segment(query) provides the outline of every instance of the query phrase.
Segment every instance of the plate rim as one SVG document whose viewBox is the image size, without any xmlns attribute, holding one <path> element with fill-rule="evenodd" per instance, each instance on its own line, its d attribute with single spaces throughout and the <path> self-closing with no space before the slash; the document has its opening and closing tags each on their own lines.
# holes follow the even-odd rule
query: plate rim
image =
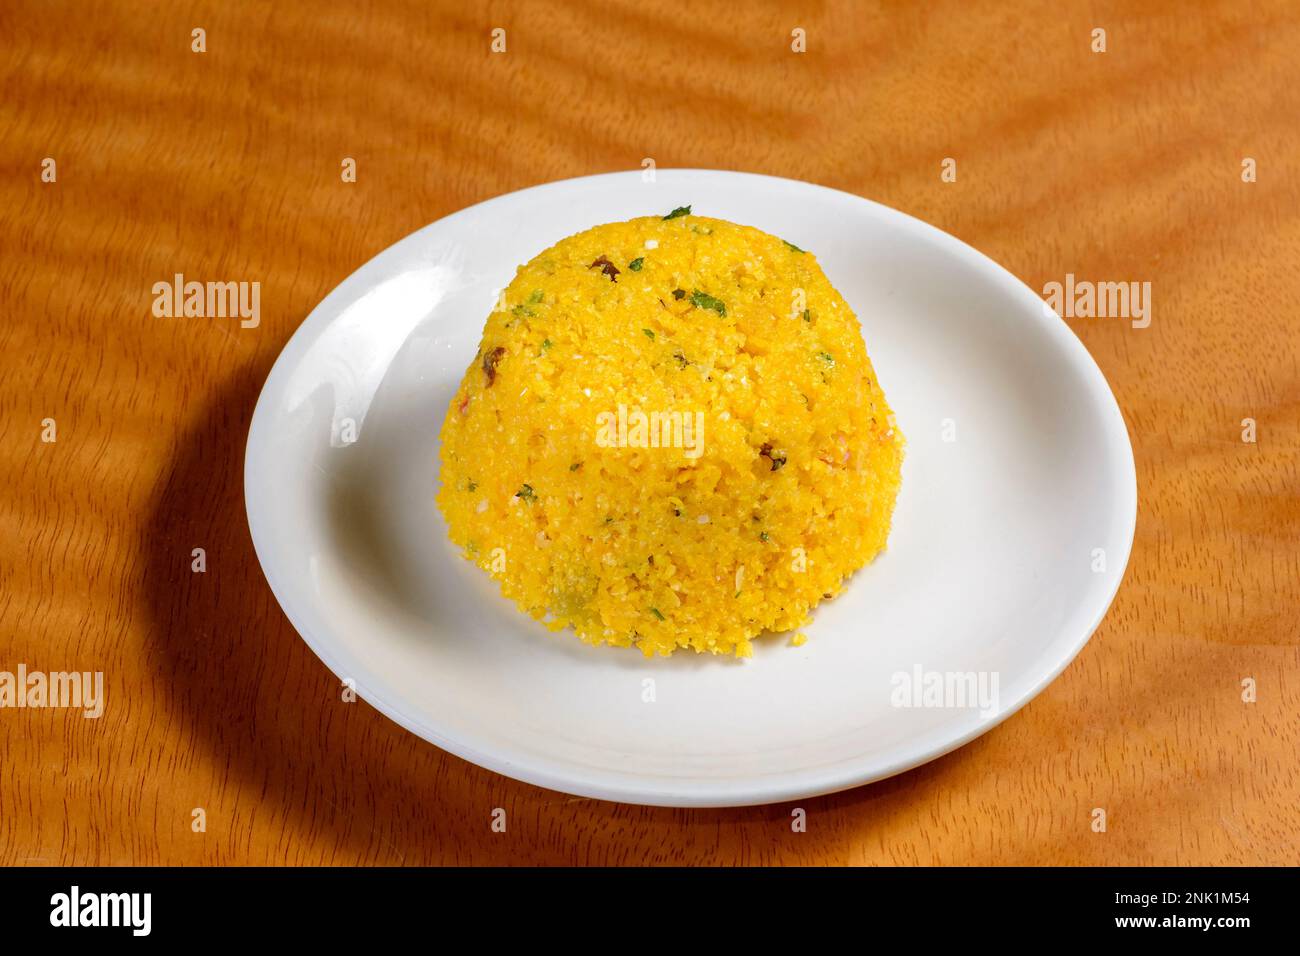
<svg viewBox="0 0 1300 956">
<path fill-rule="evenodd" d="M 1073 329 L 1023 281 L 987 255 L 948 232 L 896 208 L 847 191 L 790 178 L 726 169 L 659 167 L 656 176 L 692 178 L 724 177 L 751 180 L 758 187 L 778 185 L 832 193 L 842 202 L 861 203 L 940 244 L 981 271 L 996 276 L 1009 291 L 1037 302 L 1036 318 L 1082 376 L 1087 392 L 1100 400 L 1099 413 L 1109 427 L 1104 430 L 1123 452 L 1116 465 L 1125 494 L 1116 504 L 1116 525 L 1122 539 L 1122 558 L 1116 562 L 1108 595 L 1061 659 L 1017 698 L 950 740 L 879 767 L 866 758 L 839 761 L 808 770 L 709 782 L 707 789 L 696 784 L 684 787 L 674 778 L 635 778 L 616 770 L 584 768 L 585 780 L 563 772 L 572 764 L 559 763 L 560 770 L 482 750 L 406 713 L 400 703 L 379 694 L 358 693 L 369 705 L 417 737 L 481 767 L 523 782 L 567 794 L 638 805 L 690 808 L 756 806 L 839 792 L 893 777 L 951 753 L 1004 722 L 1033 700 L 1075 660 L 1105 619 L 1126 576 L 1136 532 L 1138 485 L 1131 436 L 1115 394 L 1099 365 Z M 246 437 L 243 470 L 245 516 L 259 566 L 279 607 L 295 631 L 332 674 L 341 679 L 342 670 L 328 640 L 303 625 L 304 618 L 269 560 L 269 545 L 256 526 L 259 489 L 255 473 L 259 437 L 266 431 L 273 388 L 297 362 L 317 327 L 323 331 L 332 320 L 324 312 L 380 260 L 413 243 L 421 233 L 474 211 L 526 194 L 589 182 L 623 179 L 640 180 L 642 170 L 624 170 L 562 179 L 517 189 L 450 212 L 382 248 L 337 284 L 312 308 L 281 347 L 258 394 Z"/>
</svg>

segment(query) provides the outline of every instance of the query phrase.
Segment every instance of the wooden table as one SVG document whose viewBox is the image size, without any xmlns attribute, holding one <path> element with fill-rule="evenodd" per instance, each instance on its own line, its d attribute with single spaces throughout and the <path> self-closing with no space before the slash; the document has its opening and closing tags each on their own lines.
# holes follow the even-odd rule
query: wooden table
<svg viewBox="0 0 1300 956">
<path fill-rule="evenodd" d="M 1294 3 L 1120 4 L 800 4 L 801 12 L 696 0 L 687 18 L 651 0 L 493 4 L 212 2 L 83 4 L 11 0 L 0 7 L 0 355 L 0 670 L 102 670 L 107 707 L 98 721 L 59 709 L 0 709 L 0 864 L 700 863 L 705 864 L 1280 864 L 1300 861 L 1300 346 L 1300 67 L 1300 14 Z M 1037 289 L 1065 277 L 1152 283 L 1152 325 L 1080 317 L 1069 321 L 1111 381 L 1132 433 L 1142 497 L 1134 554 L 1115 606 L 1082 655 L 1022 713 L 955 754 L 881 784 L 806 802 L 807 833 L 791 832 L 790 806 L 681 812 L 580 800 L 513 782 L 436 750 L 362 704 L 341 705 L 336 681 L 285 622 L 254 558 L 243 512 L 241 464 L 250 411 L 276 354 L 313 305 L 366 259 L 427 222 L 505 191 L 560 178 L 640 166 L 647 156 L 660 165 L 734 168 L 804 179 L 852 191 L 924 218 L 985 252 Z M 154 317 L 152 285 L 175 275 L 261 282 L 261 322 Z M 507 833 L 490 829 L 495 807 L 508 810 Z M 506 53 L 490 52 L 495 27 L 506 29 Z M 805 30 L 807 53 L 791 52 L 793 29 Z M 1106 53 L 1092 52 L 1094 27 L 1106 29 Z M 205 549 L 207 572 L 192 572 L 193 549 Z M 1093 832 L 1094 808 L 1107 810 L 1106 832 Z M 1245 418 L 1256 421 L 1257 442 L 1241 440 Z M 956 159 L 956 182 L 941 178 L 944 159 Z"/>
</svg>

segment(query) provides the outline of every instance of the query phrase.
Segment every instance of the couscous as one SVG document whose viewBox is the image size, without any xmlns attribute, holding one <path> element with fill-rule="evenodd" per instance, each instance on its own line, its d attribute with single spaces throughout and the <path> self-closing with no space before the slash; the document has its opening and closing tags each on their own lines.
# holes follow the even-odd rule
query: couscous
<svg viewBox="0 0 1300 956">
<path fill-rule="evenodd" d="M 556 630 L 571 626 L 588 643 L 637 647 L 648 656 L 682 648 L 748 657 L 757 634 L 798 629 L 814 607 L 884 548 L 899 485 L 903 442 L 866 351 L 857 318 L 820 269 L 813 253 L 757 229 L 691 214 L 689 206 L 667 214 L 598 226 L 565 239 L 521 267 L 488 318 L 481 345 L 449 407 L 441 432 L 441 507 L 452 540 L 525 612 Z"/>
</svg>

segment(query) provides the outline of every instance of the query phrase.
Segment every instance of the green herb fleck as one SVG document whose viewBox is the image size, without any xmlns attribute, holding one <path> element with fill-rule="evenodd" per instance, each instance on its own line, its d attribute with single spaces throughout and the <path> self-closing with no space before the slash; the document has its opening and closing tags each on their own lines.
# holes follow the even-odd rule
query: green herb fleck
<svg viewBox="0 0 1300 956">
<path fill-rule="evenodd" d="M 684 298 L 686 294 L 681 288 L 673 290 L 672 295 L 675 300 L 680 300 Z"/>
<path fill-rule="evenodd" d="M 529 503 L 536 501 L 536 495 L 533 488 L 528 484 L 523 484 L 515 496 L 524 500 Z"/>
<path fill-rule="evenodd" d="M 765 542 L 769 541 L 770 537 L 769 532 L 764 531 L 760 533 L 759 538 L 761 541 Z"/>
<path fill-rule="evenodd" d="M 810 309 L 805 309 L 802 314 L 803 321 L 806 323 L 811 323 L 812 318 Z"/>
<path fill-rule="evenodd" d="M 638 257 L 630 262 L 628 267 L 630 271 L 635 272 L 641 271 L 644 261 L 644 257 Z"/>
<path fill-rule="evenodd" d="M 655 341 L 655 332 L 652 330 L 647 328 L 643 328 L 642 331 L 651 341 Z"/>
<path fill-rule="evenodd" d="M 543 351 L 549 351 L 553 347 L 553 343 L 547 338 L 541 343 L 541 347 Z"/>
<path fill-rule="evenodd" d="M 658 620 L 662 621 L 666 620 L 664 616 L 657 608 L 651 607 L 650 610 L 655 616 Z"/>
<path fill-rule="evenodd" d="M 783 240 L 784 244 L 790 249 L 794 252 L 802 254 L 806 251 L 792 243 L 787 240 Z"/>
<path fill-rule="evenodd" d="M 691 205 L 686 205 L 688 206 L 677 207 L 668 214 L 662 217 L 665 221 L 670 220 L 691 214 Z"/>
<path fill-rule="evenodd" d="M 820 352 L 817 357 L 829 368 L 835 368 L 835 359 L 829 352 Z"/>
<path fill-rule="evenodd" d="M 477 483 L 472 480 L 470 480 L 467 485 L 467 489 L 470 493 L 477 491 Z"/>
<path fill-rule="evenodd" d="M 540 304 L 543 299 L 543 291 L 539 289 L 533 291 L 527 300 L 526 300 L 528 304 Z"/>
<path fill-rule="evenodd" d="M 720 300 L 699 290 L 695 290 L 692 294 L 691 299 L 691 304 L 697 308 L 708 309 L 717 312 L 720 317 L 726 317 L 726 305 Z"/>
<path fill-rule="evenodd" d="M 571 472 L 577 470 L 581 467 L 582 463 L 580 462 L 575 462 L 570 465 L 569 469 Z"/>
</svg>

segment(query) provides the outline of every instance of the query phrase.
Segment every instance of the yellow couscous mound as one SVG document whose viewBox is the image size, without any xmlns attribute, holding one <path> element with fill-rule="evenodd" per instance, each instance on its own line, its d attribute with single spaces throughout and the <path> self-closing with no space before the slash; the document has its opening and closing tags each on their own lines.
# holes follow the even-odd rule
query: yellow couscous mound
<svg viewBox="0 0 1300 956">
<path fill-rule="evenodd" d="M 499 582 L 504 594 L 553 630 L 571 625 L 582 639 L 667 655 L 679 647 L 748 657 L 755 635 L 799 627 L 814 607 L 884 548 L 899 484 L 903 442 L 867 356 L 857 319 L 809 253 L 756 229 L 679 211 L 599 226 L 563 240 L 521 267 L 487 320 L 480 348 L 451 403 L 442 429 L 440 505 L 454 543 Z"/>
</svg>

